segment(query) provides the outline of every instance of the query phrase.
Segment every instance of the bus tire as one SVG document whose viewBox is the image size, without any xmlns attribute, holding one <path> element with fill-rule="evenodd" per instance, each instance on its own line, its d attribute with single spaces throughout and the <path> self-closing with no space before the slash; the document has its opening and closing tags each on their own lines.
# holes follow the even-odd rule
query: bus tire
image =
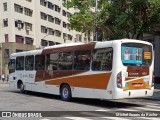
<svg viewBox="0 0 160 120">
<path fill-rule="evenodd" d="M 20 86 L 20 92 L 23 93 L 25 92 L 23 83 L 21 83 Z"/>
<path fill-rule="evenodd" d="M 60 91 L 60 95 L 62 100 L 65 101 L 69 101 L 72 97 L 70 86 L 66 84 L 65 84 L 61 86 Z"/>
</svg>

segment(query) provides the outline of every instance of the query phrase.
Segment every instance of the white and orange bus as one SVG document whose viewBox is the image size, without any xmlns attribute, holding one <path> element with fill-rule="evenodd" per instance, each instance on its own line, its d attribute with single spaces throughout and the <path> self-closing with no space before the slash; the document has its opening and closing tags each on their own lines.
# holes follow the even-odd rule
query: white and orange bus
<svg viewBox="0 0 160 120">
<path fill-rule="evenodd" d="M 10 87 L 14 89 L 20 89 L 21 92 L 28 91 L 32 91 L 51 94 L 60 95 L 63 100 L 68 101 L 71 97 L 85 98 L 108 99 L 115 99 L 132 98 L 148 96 L 152 96 L 154 88 L 153 77 L 153 70 L 154 62 L 153 47 L 151 43 L 143 41 L 128 39 L 120 39 L 122 40 L 117 40 L 101 42 L 81 43 L 73 43 L 63 44 L 46 47 L 40 50 L 35 50 L 16 53 L 11 54 L 10 58 L 9 67 L 9 75 Z"/>
</svg>

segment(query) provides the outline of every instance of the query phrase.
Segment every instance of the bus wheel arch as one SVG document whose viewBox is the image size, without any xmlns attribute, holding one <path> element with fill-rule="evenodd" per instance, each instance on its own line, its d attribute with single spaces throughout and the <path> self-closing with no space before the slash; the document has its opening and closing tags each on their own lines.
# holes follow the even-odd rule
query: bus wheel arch
<svg viewBox="0 0 160 120">
<path fill-rule="evenodd" d="M 66 83 L 62 83 L 60 86 L 60 95 L 62 100 L 64 101 L 68 101 L 72 98 L 72 94 L 71 90 L 70 85 Z"/>
<path fill-rule="evenodd" d="M 24 91 L 24 85 L 22 81 L 23 80 L 18 80 L 17 84 L 17 88 L 21 90 L 19 91 L 22 93 L 24 93 L 25 89 Z"/>
</svg>

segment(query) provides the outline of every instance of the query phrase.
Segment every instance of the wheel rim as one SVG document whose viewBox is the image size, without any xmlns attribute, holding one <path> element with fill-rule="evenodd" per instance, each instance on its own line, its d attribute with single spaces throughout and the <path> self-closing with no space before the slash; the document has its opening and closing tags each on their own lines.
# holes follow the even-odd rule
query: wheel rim
<svg viewBox="0 0 160 120">
<path fill-rule="evenodd" d="M 69 92 L 67 88 L 64 88 L 62 92 L 62 94 L 64 98 L 68 98 L 69 94 Z"/>
</svg>

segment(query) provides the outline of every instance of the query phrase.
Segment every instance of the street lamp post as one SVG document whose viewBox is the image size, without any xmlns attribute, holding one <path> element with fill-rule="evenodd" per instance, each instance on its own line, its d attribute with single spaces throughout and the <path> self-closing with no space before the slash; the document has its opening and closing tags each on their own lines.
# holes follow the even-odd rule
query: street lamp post
<svg viewBox="0 0 160 120">
<path fill-rule="evenodd" d="M 1 81 L 2 79 L 2 69 L 3 71 L 2 66 L 3 66 L 2 63 L 2 58 L 3 60 L 2 55 L 2 43 L 0 44 L 1 56 Z"/>
<path fill-rule="evenodd" d="M 96 16 L 95 27 L 95 39 L 97 42 L 97 19 L 98 13 L 97 15 L 98 7 L 98 0 L 96 0 L 95 12 Z"/>
</svg>

